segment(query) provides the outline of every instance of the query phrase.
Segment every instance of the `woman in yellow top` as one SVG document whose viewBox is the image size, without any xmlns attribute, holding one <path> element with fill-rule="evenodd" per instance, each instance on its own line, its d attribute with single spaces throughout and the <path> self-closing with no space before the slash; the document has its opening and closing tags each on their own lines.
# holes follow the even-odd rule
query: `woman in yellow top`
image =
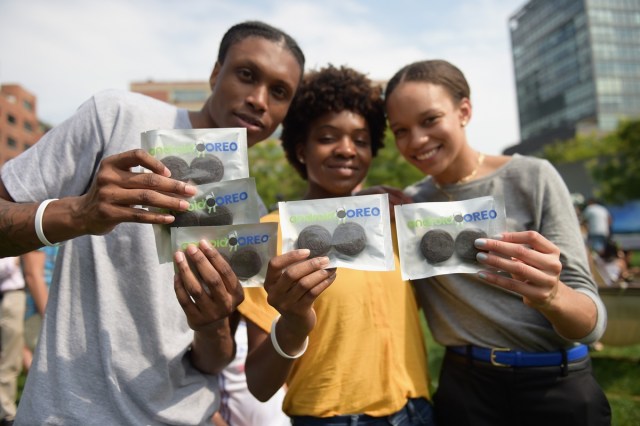
<svg viewBox="0 0 640 426">
<path fill-rule="evenodd" d="M 428 389 L 427 356 L 412 286 L 401 279 L 395 239 L 396 271 L 376 272 L 345 269 L 325 270 L 328 258 L 307 259 L 309 250 L 296 250 L 274 258 L 270 263 L 264 288 L 245 288 L 245 301 L 238 310 L 248 319 L 249 353 L 246 364 L 246 372 L 249 389 L 259 400 L 266 400 L 286 382 L 288 389 L 283 409 L 292 419 L 293 425 L 347 425 L 356 424 L 433 425 Z M 283 123 L 282 143 L 288 160 L 308 183 L 304 200 L 349 196 L 365 178 L 372 158 L 381 147 L 386 124 L 380 90 L 363 75 L 349 68 L 329 66 L 306 76 Z M 262 221 L 277 221 L 279 215 L 275 212 L 265 217 Z M 275 335 L 270 337 L 273 324 Z"/>
</svg>

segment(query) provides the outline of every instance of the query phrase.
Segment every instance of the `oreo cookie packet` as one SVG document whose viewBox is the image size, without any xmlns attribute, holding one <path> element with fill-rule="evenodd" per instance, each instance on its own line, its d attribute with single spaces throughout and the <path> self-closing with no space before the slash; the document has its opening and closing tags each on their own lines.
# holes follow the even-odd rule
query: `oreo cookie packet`
<svg viewBox="0 0 640 426">
<path fill-rule="evenodd" d="M 161 263 L 172 262 L 171 228 L 182 227 L 207 226 L 216 226 L 255 223 L 259 222 L 258 196 L 254 178 L 243 178 L 228 181 L 205 184 L 196 186 L 197 194 L 185 200 L 189 202 L 189 209 L 184 212 L 168 212 L 175 216 L 174 222 L 168 225 L 154 225 L 154 232 L 158 256 Z"/>
<path fill-rule="evenodd" d="M 417 203 L 394 206 L 400 256 L 401 271 L 403 279 L 417 279 L 446 274 L 459 273 L 473 273 L 489 268 L 476 261 L 477 250 L 474 245 L 475 239 L 489 237 L 507 231 L 504 201 L 501 197 L 485 196 L 462 201 Z"/>
<path fill-rule="evenodd" d="M 142 148 L 154 157 L 162 161 L 171 172 L 171 178 L 185 182 L 189 182 L 196 185 L 249 177 L 248 156 L 246 134 L 246 128 L 216 128 L 214 129 L 162 129 L 146 131 L 141 134 Z"/>
<path fill-rule="evenodd" d="M 277 253 L 277 239 L 278 223 L 253 223 L 247 224 L 219 226 L 177 227 L 171 229 L 172 253 L 179 250 L 184 251 L 189 244 L 198 245 L 200 240 L 205 239 L 224 257 L 235 273 L 243 287 L 258 287 L 264 285 L 268 263 Z"/>
<path fill-rule="evenodd" d="M 306 248 L 311 251 L 310 257 L 327 256 L 331 260 L 327 268 L 341 267 L 353 269 L 379 271 L 395 270 L 389 213 L 388 194 L 356 196 L 283 202 L 279 202 L 280 223 L 282 231 L 282 251 L 287 252 L 295 249 Z"/>
</svg>

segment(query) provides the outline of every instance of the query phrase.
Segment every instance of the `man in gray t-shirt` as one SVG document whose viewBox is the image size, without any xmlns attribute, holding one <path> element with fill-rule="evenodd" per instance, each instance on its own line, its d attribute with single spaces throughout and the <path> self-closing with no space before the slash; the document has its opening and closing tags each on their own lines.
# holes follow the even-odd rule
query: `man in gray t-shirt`
<svg viewBox="0 0 640 426">
<path fill-rule="evenodd" d="M 304 57 L 295 41 L 280 30 L 259 22 L 246 22 L 234 26 L 223 36 L 217 60 L 210 78 L 212 94 L 200 111 L 182 110 L 141 95 L 116 91 L 101 92 L 84 103 L 72 117 L 46 134 L 38 144 L 3 166 L 0 183 L 0 256 L 9 256 L 30 251 L 40 246 L 65 241 L 59 253 L 42 334 L 18 410 L 16 424 L 91 424 L 112 425 L 207 424 L 220 403 L 216 374 L 234 357 L 232 315 L 243 298 L 242 288 L 230 268 L 214 250 L 204 250 L 209 259 L 191 258 L 198 268 L 204 264 L 211 295 L 193 294 L 220 318 L 208 327 L 188 324 L 174 291 L 185 291 L 179 279 L 175 283 L 173 264 L 159 264 L 151 224 L 169 224 L 174 217 L 135 207 L 139 205 L 171 210 L 186 210 L 188 204 L 180 198 L 194 194 L 194 187 L 170 178 L 170 171 L 159 161 L 139 149 L 141 132 L 153 129 L 188 128 L 246 127 L 249 147 L 269 136 L 283 119 L 303 73 Z M 185 254 L 175 254 L 176 268 L 186 269 Z M 131 172 L 140 165 L 156 174 Z"/>
</svg>

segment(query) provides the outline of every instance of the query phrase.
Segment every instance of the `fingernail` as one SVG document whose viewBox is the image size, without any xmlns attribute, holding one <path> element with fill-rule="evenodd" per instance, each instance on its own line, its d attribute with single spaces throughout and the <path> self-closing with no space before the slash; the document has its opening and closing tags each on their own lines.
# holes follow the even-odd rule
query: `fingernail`
<svg viewBox="0 0 640 426">
<path fill-rule="evenodd" d="M 189 207 L 189 203 L 187 201 L 183 200 L 181 200 L 180 203 L 179 208 L 180 206 L 180 210 L 187 210 Z"/>
<path fill-rule="evenodd" d="M 476 257 L 478 261 L 485 261 L 488 257 L 487 253 L 481 252 L 477 254 Z"/>
<path fill-rule="evenodd" d="M 183 252 L 179 251 L 175 253 L 175 261 L 178 263 L 180 263 L 184 261 L 185 259 Z"/>
<path fill-rule="evenodd" d="M 329 258 L 325 256 L 326 257 L 319 257 L 318 259 L 320 266 L 324 267 L 330 263 L 330 259 Z"/>
<path fill-rule="evenodd" d="M 309 249 L 299 249 L 299 254 L 305 258 L 307 258 L 310 254 L 311 253 Z"/>
<path fill-rule="evenodd" d="M 501 234 L 497 234 L 493 236 L 490 238 L 497 240 L 501 240 L 505 237 Z"/>
<path fill-rule="evenodd" d="M 474 241 L 474 245 L 477 247 L 482 247 L 486 245 L 487 243 L 486 239 L 477 239 Z"/>
<path fill-rule="evenodd" d="M 191 255 L 195 254 L 197 251 L 196 247 L 192 244 L 189 244 L 187 247 L 186 252 Z"/>
<path fill-rule="evenodd" d="M 194 195 L 197 191 L 196 187 L 191 185 L 185 185 L 185 187 L 184 192 L 188 194 Z"/>
<path fill-rule="evenodd" d="M 211 249 L 212 247 L 210 243 L 206 239 L 202 239 L 201 241 L 200 239 L 200 246 L 206 249 Z"/>
<path fill-rule="evenodd" d="M 487 277 L 487 274 L 484 272 L 478 272 L 477 274 L 479 278 L 484 279 L 488 278 Z"/>
</svg>

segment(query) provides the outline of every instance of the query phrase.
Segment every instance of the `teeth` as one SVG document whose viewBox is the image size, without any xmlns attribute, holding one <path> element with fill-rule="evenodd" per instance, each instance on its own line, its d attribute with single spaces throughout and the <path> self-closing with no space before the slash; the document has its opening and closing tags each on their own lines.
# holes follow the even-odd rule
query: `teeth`
<svg viewBox="0 0 640 426">
<path fill-rule="evenodd" d="M 437 153 L 438 149 L 436 148 L 425 153 L 417 155 L 414 157 L 418 160 L 424 160 L 428 159 L 432 157 Z"/>
</svg>

